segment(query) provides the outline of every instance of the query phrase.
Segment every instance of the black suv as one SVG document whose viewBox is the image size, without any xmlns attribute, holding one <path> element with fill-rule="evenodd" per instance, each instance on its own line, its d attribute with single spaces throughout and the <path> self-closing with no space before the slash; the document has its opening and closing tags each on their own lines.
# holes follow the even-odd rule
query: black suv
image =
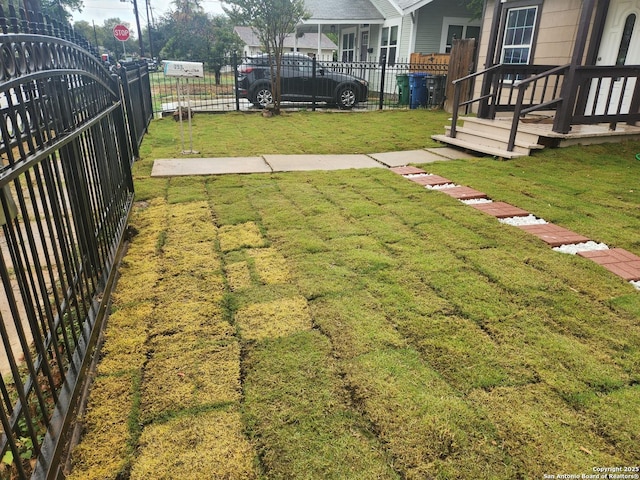
<svg viewBox="0 0 640 480">
<path fill-rule="evenodd" d="M 368 93 L 368 82 L 360 78 L 347 74 L 330 71 L 319 62 L 316 63 L 316 74 L 314 79 L 312 58 L 306 55 L 298 53 L 287 53 L 282 56 L 281 77 L 281 83 L 282 101 L 303 102 L 311 102 L 314 92 L 316 101 L 326 102 L 337 105 L 341 108 L 351 108 L 359 102 L 366 101 Z M 273 102 L 268 56 L 266 54 L 248 58 L 238 67 L 238 88 L 239 96 L 247 99 L 256 106 L 264 107 Z"/>
</svg>

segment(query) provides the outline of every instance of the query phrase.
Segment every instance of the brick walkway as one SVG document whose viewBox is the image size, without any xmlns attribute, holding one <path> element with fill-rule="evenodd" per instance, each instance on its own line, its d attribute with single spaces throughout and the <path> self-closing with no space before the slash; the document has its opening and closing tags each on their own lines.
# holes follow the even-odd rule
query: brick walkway
<svg viewBox="0 0 640 480">
<path fill-rule="evenodd" d="M 620 248 L 613 249 L 578 251 L 576 255 L 590 259 L 616 275 L 627 281 L 634 282 L 640 281 L 640 257 Z M 505 202 L 491 202 L 486 194 L 468 187 L 455 185 L 448 188 L 441 188 L 437 190 L 459 200 L 486 199 L 490 202 L 482 203 L 470 203 L 471 207 L 500 219 L 530 216 L 529 212 Z M 552 247 L 559 247 L 567 245 L 576 245 L 591 241 L 589 238 L 557 225 L 549 223 L 530 225 L 518 225 L 519 228 L 534 235 Z M 432 187 L 454 185 L 453 181 L 438 175 L 430 174 L 422 169 L 410 166 L 390 168 L 390 170 L 426 187 Z M 635 287 L 640 289 L 640 285 Z"/>
</svg>

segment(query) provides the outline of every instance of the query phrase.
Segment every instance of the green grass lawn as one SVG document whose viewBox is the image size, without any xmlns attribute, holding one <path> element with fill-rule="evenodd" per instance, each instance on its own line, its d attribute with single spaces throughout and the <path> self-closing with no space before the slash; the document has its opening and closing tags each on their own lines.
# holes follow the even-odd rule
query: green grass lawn
<svg viewBox="0 0 640 480">
<path fill-rule="evenodd" d="M 142 146 L 142 158 L 134 166 L 137 204 L 131 223 L 138 230 L 125 257 L 85 422 L 86 435 L 74 454 L 72 478 L 379 479 L 541 479 L 544 475 L 593 474 L 596 467 L 637 466 L 640 446 L 640 291 L 588 260 L 555 252 L 537 239 L 438 192 L 428 190 L 385 169 L 150 179 L 152 159 L 178 156 L 181 149 L 178 126 L 170 120 L 154 121 Z M 542 151 L 531 157 L 505 162 L 487 158 L 424 164 L 426 170 L 480 190 L 593 239 L 640 254 L 640 162 L 635 159 L 640 142 Z M 406 111 L 361 113 L 299 113 L 268 119 L 258 115 L 235 114 L 194 117 L 194 147 L 206 156 L 242 156 L 275 153 L 366 153 L 434 147 L 429 135 L 441 132 L 448 116 L 442 112 Z"/>
</svg>

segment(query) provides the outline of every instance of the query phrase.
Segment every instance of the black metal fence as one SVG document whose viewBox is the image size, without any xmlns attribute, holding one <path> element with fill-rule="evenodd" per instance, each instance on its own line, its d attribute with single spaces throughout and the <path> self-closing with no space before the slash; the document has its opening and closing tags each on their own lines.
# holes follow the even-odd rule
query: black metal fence
<svg viewBox="0 0 640 480">
<path fill-rule="evenodd" d="M 124 64 L 117 72 L 121 78 L 122 96 L 125 102 L 125 114 L 127 119 L 127 123 L 132 140 L 133 152 L 135 157 L 139 157 L 139 147 L 147 130 L 149 123 L 153 117 L 153 113 L 151 96 L 150 81 L 148 66 L 145 62 L 134 62 L 136 63 Z"/>
<path fill-rule="evenodd" d="M 0 424 L 0 478 L 61 478 L 61 463 L 69 429 L 73 423 L 77 401 L 105 314 L 116 265 L 133 199 L 132 165 L 135 151 L 152 115 L 146 68 L 110 74 L 95 53 L 79 45 L 72 32 L 40 17 L 30 22 L 12 9 L 7 18 L 0 8 L 0 278 L 3 288 L 0 294 Z"/>
<path fill-rule="evenodd" d="M 332 73 L 346 74 L 365 81 L 368 87 L 368 95 L 356 104 L 355 110 L 405 109 L 414 108 L 440 108 L 444 104 L 448 65 L 441 63 L 434 64 L 399 61 L 392 64 L 384 61 L 346 62 L 320 59 L 316 62 L 325 75 L 314 76 L 311 68 L 302 71 L 299 75 L 282 78 L 282 92 L 298 95 L 296 102 L 283 101 L 282 108 L 311 110 L 336 107 L 336 102 L 317 100 L 313 102 L 312 93 L 325 93 L 322 81 Z M 263 108 L 253 102 L 253 91 L 248 92 L 248 99 L 239 94 L 237 70 L 251 62 L 250 58 L 229 57 L 210 63 L 223 66 L 217 73 L 204 61 L 204 78 L 181 79 L 164 75 L 162 68 L 150 74 L 151 94 L 153 101 L 153 111 L 156 116 L 170 115 L 181 107 L 204 112 L 249 111 Z"/>
</svg>

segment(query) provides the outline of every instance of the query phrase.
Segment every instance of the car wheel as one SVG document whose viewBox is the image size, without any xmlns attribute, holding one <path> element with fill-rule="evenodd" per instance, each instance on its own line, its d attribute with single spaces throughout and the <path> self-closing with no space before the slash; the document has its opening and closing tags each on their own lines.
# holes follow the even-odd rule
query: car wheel
<svg viewBox="0 0 640 480">
<path fill-rule="evenodd" d="M 337 101 L 339 107 L 343 109 L 349 109 L 355 106 L 357 102 L 357 97 L 355 89 L 351 86 L 345 86 L 340 89 L 338 94 Z"/>
<path fill-rule="evenodd" d="M 255 91 L 252 103 L 260 107 L 264 108 L 268 105 L 273 103 L 273 95 L 269 86 L 261 86 Z"/>
</svg>

